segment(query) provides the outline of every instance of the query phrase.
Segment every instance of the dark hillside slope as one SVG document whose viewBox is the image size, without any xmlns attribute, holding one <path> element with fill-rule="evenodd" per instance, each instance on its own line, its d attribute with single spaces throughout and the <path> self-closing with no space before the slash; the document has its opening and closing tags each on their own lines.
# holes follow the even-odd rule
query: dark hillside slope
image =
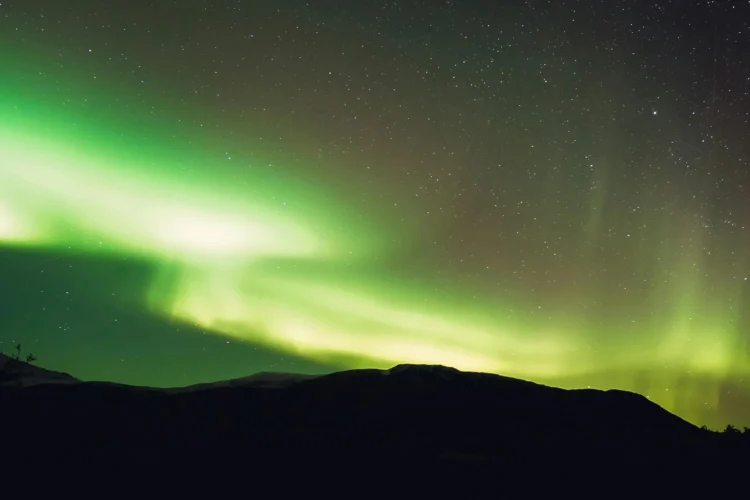
<svg viewBox="0 0 750 500">
<path fill-rule="evenodd" d="M 0 387 L 9 385 L 26 387 L 39 384 L 62 384 L 79 383 L 79 380 L 66 373 L 58 372 L 44 369 L 22 361 L 17 360 L 4 354 L 0 354 Z"/>
<path fill-rule="evenodd" d="M 373 475 L 388 478 L 399 477 L 408 482 L 436 474 L 476 485 L 495 482 L 499 475 L 511 481 L 539 470 L 605 475 L 630 470 L 644 476 L 655 471 L 681 473 L 722 464 L 729 459 L 715 437 L 660 408 L 642 396 L 621 391 L 563 390 L 496 375 L 462 372 L 446 367 L 401 365 L 389 370 L 353 370 L 315 377 L 271 377 L 286 380 L 282 385 L 266 385 L 251 377 L 249 384 L 206 384 L 189 390 L 169 391 L 101 383 L 4 387 L 0 395 L 4 427 L 14 430 L 7 441 L 22 457 L 25 452 L 73 468 L 114 467 L 122 471 L 143 468 L 208 471 L 250 471 L 262 478 L 283 472 L 320 478 L 335 471 L 340 480 Z"/>
</svg>

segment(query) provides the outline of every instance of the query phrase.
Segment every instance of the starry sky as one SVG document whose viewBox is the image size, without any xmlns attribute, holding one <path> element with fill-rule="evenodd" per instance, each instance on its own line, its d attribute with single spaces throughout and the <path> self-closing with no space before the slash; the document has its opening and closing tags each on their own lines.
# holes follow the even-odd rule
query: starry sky
<svg viewBox="0 0 750 500">
<path fill-rule="evenodd" d="M 165 387 L 237 377 L 264 370 L 315 373 L 407 363 L 434 363 L 513 376 L 562 387 L 620 388 L 639 392 L 697 425 L 750 425 L 750 68 L 750 4 L 746 1 L 406 1 L 286 0 L 103 1 L 2 0 L 0 10 L 0 340 L 7 353 L 17 341 L 37 355 L 40 365 L 86 378 Z"/>
</svg>

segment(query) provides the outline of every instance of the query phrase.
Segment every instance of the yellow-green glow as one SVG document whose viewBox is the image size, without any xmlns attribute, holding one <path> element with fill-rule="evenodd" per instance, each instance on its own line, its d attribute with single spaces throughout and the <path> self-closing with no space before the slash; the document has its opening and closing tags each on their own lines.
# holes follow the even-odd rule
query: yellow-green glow
<svg viewBox="0 0 750 500">
<path fill-rule="evenodd" d="M 25 220 L 21 215 L 21 211 L 9 203 L 9 196 L 3 194 L 3 198 L 0 202 L 0 241 L 11 243 L 16 242 L 29 242 L 37 239 L 31 221 Z"/>
<path fill-rule="evenodd" d="M 417 303 L 395 303 L 388 292 L 367 294 L 330 283 L 310 282 L 304 275 L 292 279 L 254 268 L 216 270 L 210 266 L 197 269 L 185 269 L 179 283 L 169 282 L 165 286 L 175 288 L 153 293 L 152 301 L 155 308 L 232 336 L 270 344 L 277 348 L 319 358 L 356 360 L 357 366 L 383 366 L 401 362 L 446 364 L 469 370 L 492 371 L 527 376 L 553 376 L 573 366 L 575 347 L 557 332 L 518 336 L 519 330 L 489 317 L 467 317 L 456 311 L 449 312 L 427 311 Z"/>
</svg>

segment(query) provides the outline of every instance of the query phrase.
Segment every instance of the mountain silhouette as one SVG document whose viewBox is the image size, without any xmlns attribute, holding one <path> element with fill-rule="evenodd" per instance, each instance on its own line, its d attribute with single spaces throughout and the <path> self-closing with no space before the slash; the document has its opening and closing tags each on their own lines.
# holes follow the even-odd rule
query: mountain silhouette
<svg viewBox="0 0 750 500">
<path fill-rule="evenodd" d="M 240 379 L 172 389 L 147 388 L 98 382 L 84 382 L 35 368 L 34 384 L 2 385 L 0 395 L 4 428 L 14 430 L 3 443 L 13 448 L 19 464 L 33 462 L 41 456 L 57 468 L 111 474 L 115 471 L 174 471 L 194 477 L 221 477 L 223 482 L 266 481 L 279 476 L 287 491 L 301 491 L 328 478 L 330 486 L 355 483 L 369 494 L 396 483 L 424 494 L 479 498 L 498 491 L 539 491 L 581 481 L 622 481 L 625 474 L 628 484 L 648 483 L 676 475 L 716 473 L 747 463 L 747 455 L 730 453 L 717 434 L 696 427 L 640 395 L 618 390 L 565 390 L 493 374 L 464 372 L 449 367 L 403 364 L 387 370 L 369 369 L 343 371 L 324 375 L 263 373 Z M 68 383 L 39 383 L 47 373 L 52 381 L 65 379 Z"/>
</svg>

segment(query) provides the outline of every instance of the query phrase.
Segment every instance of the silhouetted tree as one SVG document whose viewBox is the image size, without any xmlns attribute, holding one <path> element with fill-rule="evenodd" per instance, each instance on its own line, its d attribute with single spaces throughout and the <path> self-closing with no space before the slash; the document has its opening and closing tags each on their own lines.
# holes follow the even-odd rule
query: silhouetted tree
<svg viewBox="0 0 750 500">
<path fill-rule="evenodd" d="M 742 433 L 741 432 L 741 431 L 731 424 L 728 424 L 724 430 L 724 434 L 728 435 L 729 436 L 736 436 Z"/>
</svg>

